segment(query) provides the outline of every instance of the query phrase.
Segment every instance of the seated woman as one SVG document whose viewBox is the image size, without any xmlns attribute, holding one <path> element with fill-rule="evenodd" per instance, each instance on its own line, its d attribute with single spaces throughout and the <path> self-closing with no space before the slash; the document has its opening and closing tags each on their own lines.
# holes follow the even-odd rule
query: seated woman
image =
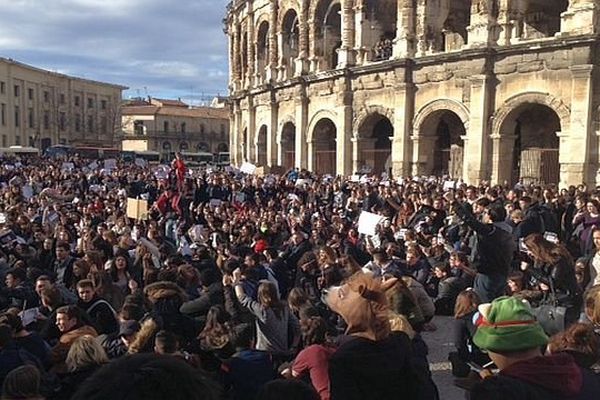
<svg viewBox="0 0 600 400">
<path fill-rule="evenodd" d="M 436 264 L 433 271 L 434 276 L 438 279 L 437 296 L 434 300 L 436 315 L 444 315 L 448 316 L 453 314 L 456 299 L 461 291 L 465 288 L 464 282 L 459 278 L 451 275 L 450 265 L 446 264 Z"/>
<path fill-rule="evenodd" d="M 457 349 L 449 354 L 449 360 L 452 365 L 452 374 L 457 377 L 466 377 L 471 369 L 466 363 L 471 362 L 482 366 L 486 364 L 490 361 L 488 356 L 481 351 L 473 342 L 473 337 L 477 329 L 473 322 L 473 317 L 476 312 L 480 301 L 476 293 L 472 290 L 464 290 L 458 296 L 456 301 L 454 319 L 452 327 L 452 335 L 454 346 Z"/>
</svg>

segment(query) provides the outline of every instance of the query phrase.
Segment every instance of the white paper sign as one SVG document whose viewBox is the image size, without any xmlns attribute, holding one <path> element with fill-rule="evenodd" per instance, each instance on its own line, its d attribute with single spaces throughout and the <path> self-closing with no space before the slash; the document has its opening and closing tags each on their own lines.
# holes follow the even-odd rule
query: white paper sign
<svg viewBox="0 0 600 400">
<path fill-rule="evenodd" d="M 446 191 L 450 190 L 455 188 L 456 182 L 454 181 L 445 181 L 443 186 L 443 190 Z"/>
<path fill-rule="evenodd" d="M 98 162 L 94 161 L 88 165 L 88 168 L 91 170 L 95 170 L 97 169 L 99 165 L 98 166 Z"/>
<path fill-rule="evenodd" d="M 106 159 L 104 162 L 104 169 L 109 170 L 111 170 L 116 169 L 117 163 L 118 162 L 114 159 Z"/>
<path fill-rule="evenodd" d="M 383 216 L 364 211 L 359 215 L 358 228 L 358 232 L 370 236 L 375 236 L 376 232 L 377 225 L 385 219 Z"/>
<path fill-rule="evenodd" d="M 31 185 L 27 184 L 22 187 L 22 194 L 24 198 L 28 200 L 33 197 L 33 189 Z"/>
<path fill-rule="evenodd" d="M 242 172 L 250 175 L 253 174 L 254 174 L 257 168 L 255 165 L 247 162 L 245 162 L 241 165 L 240 170 Z"/>
<path fill-rule="evenodd" d="M 74 168 L 74 164 L 71 162 L 63 162 L 61 168 L 63 170 L 73 170 Z"/>
<path fill-rule="evenodd" d="M 145 159 L 141 158 L 136 158 L 135 161 L 135 165 L 136 165 L 143 168 L 146 167 L 147 163 L 147 161 Z"/>
<path fill-rule="evenodd" d="M 296 182 L 295 186 L 298 187 L 300 187 L 305 185 L 309 185 L 313 182 L 309 179 L 298 179 Z"/>
</svg>

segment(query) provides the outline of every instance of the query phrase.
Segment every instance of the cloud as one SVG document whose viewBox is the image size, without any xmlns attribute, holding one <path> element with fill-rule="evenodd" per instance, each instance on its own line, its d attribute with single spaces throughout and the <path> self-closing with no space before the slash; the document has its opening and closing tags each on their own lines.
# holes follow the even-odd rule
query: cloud
<svg viewBox="0 0 600 400">
<path fill-rule="evenodd" d="M 86 78 L 125 85 L 132 89 L 125 95 L 135 95 L 141 90 L 157 97 L 183 97 L 190 94 L 191 87 L 196 92 L 225 94 L 227 86 L 227 38 L 222 31 L 222 20 L 228 0 L 179 0 L 172 2 L 161 0 L 0 0 L 2 11 L 0 15 L 0 56 L 9 57 L 34 66 Z"/>
</svg>

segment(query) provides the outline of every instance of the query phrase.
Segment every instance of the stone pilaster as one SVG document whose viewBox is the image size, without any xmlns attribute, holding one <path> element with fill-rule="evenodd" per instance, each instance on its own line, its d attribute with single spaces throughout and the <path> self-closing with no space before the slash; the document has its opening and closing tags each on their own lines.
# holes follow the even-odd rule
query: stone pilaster
<svg viewBox="0 0 600 400">
<path fill-rule="evenodd" d="M 468 28 L 467 26 L 468 36 L 468 48 L 480 47 L 492 46 L 497 43 L 498 28 L 497 23 L 492 13 L 494 0 L 473 0 L 471 8 L 471 22 Z"/>
<path fill-rule="evenodd" d="M 351 140 L 353 132 L 353 94 L 351 88 L 351 83 L 347 77 L 344 81 L 339 83 L 338 87 L 339 93 L 337 101 L 339 105 L 338 110 L 339 120 L 338 120 L 336 144 L 336 174 L 346 176 L 352 174 L 352 144 Z"/>
<path fill-rule="evenodd" d="M 392 168 L 394 176 L 398 177 L 403 176 L 408 176 L 412 174 L 410 163 L 412 143 L 410 138 L 412 131 L 412 123 L 414 116 L 414 85 L 404 83 L 405 79 L 402 79 L 402 83 L 398 83 L 395 87 L 394 106 L 394 119 L 393 123 L 394 129 L 394 137 L 392 140 Z M 403 70 L 397 70 L 397 75 L 407 73 Z"/>
<path fill-rule="evenodd" d="M 271 113 L 270 118 L 270 128 L 267 134 L 267 166 L 271 167 L 277 165 L 277 138 L 279 106 L 277 100 L 276 95 L 273 90 L 271 94 L 270 109 Z"/>
<path fill-rule="evenodd" d="M 341 9 L 342 14 L 341 17 L 342 30 L 341 34 L 342 38 L 342 43 L 338 55 L 338 67 L 342 68 L 349 66 L 354 65 L 356 60 L 355 53 L 355 21 L 353 4 L 353 0 L 342 0 Z"/>
<path fill-rule="evenodd" d="M 266 81 L 277 80 L 278 50 L 277 30 L 278 12 L 278 5 L 277 0 L 270 0 L 269 23 L 268 41 L 269 45 L 269 49 L 267 65 Z"/>
<path fill-rule="evenodd" d="M 306 93 L 306 89 L 302 84 L 297 86 L 295 98 L 295 123 L 296 127 L 295 144 L 295 167 L 300 168 L 308 168 L 308 145 L 307 141 L 308 127 L 308 105 L 309 101 Z"/>
<path fill-rule="evenodd" d="M 512 179 L 513 151 L 517 137 L 514 135 L 505 135 L 495 134 L 490 136 L 492 143 L 491 177 L 492 184 L 502 184 L 506 181 L 510 184 Z"/>
<path fill-rule="evenodd" d="M 298 57 L 295 62 L 296 63 L 295 70 L 295 75 L 300 76 L 306 73 L 309 68 L 308 60 L 309 54 L 309 27 L 308 18 L 309 0 L 301 0 L 301 8 L 298 15 L 299 23 L 299 35 L 298 42 L 299 50 Z"/>
<path fill-rule="evenodd" d="M 243 67 L 247 70 L 246 79 L 246 87 L 250 86 L 254 86 L 256 70 L 256 65 L 257 61 L 256 59 L 255 44 L 256 40 L 255 36 L 254 15 L 250 10 L 248 14 L 247 27 L 247 65 Z M 249 3 L 249 7 L 252 5 Z"/>
<path fill-rule="evenodd" d="M 415 52 L 414 45 L 413 45 L 415 38 L 415 24 L 413 4 L 414 6 L 413 0 L 398 0 L 397 5 L 397 27 L 396 38 L 394 39 L 393 56 L 395 58 L 400 58 L 413 57 Z"/>
<path fill-rule="evenodd" d="M 465 159 L 466 163 L 463 167 L 463 180 L 471 184 L 478 184 L 481 180 L 485 180 L 489 178 L 487 168 L 487 158 L 489 134 L 489 127 L 488 118 L 490 114 L 490 104 L 491 100 L 490 91 L 490 77 L 485 75 L 479 75 L 470 77 L 471 89 L 470 100 L 470 119 L 466 137 L 464 139 L 465 154 L 469 154 Z"/>
<path fill-rule="evenodd" d="M 248 108 L 247 113 L 248 117 L 247 126 L 247 137 L 245 138 L 246 150 L 246 160 L 249 162 L 256 162 L 256 144 L 255 146 L 256 138 L 256 109 L 252 97 L 248 97 Z"/>
<path fill-rule="evenodd" d="M 561 120 L 562 135 L 560 137 L 560 160 L 561 172 L 561 188 L 571 184 L 578 184 L 583 182 L 592 183 L 595 179 L 596 171 L 591 171 L 590 149 L 593 136 L 592 117 L 593 74 L 594 70 L 594 65 L 576 65 L 570 67 L 572 78 L 572 89 L 570 122 L 567 128 Z"/>
<path fill-rule="evenodd" d="M 561 15 L 562 20 L 561 27 L 561 35 L 573 35 L 594 34 L 598 33 L 600 24 L 600 0 L 570 0 L 568 10 Z"/>
</svg>

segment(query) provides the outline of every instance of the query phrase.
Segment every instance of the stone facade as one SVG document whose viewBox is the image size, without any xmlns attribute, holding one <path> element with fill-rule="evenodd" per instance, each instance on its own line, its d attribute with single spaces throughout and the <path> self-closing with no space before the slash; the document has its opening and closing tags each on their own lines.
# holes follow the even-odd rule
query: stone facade
<svg viewBox="0 0 600 400">
<path fill-rule="evenodd" d="M 120 109 L 122 93 L 127 87 L 73 77 L 40 69 L 8 59 L 0 58 L 0 135 L 2 147 L 17 145 L 38 147 L 44 149 L 52 145 L 63 144 L 110 147 L 114 145 L 115 134 L 120 131 Z"/>
<path fill-rule="evenodd" d="M 323 173 L 351 174 L 360 170 L 379 172 L 391 170 L 395 175 L 447 174 L 473 184 L 486 179 L 498 183 L 526 180 L 561 184 L 600 184 L 599 134 L 600 79 L 597 73 L 600 20 L 600 0 L 237 0 L 229 4 L 225 21 L 230 53 L 231 149 L 233 162 L 238 164 L 246 160 L 263 165 L 297 166 Z"/>
<path fill-rule="evenodd" d="M 201 152 L 219 153 L 229 151 L 229 110 L 224 107 L 191 107 L 178 100 L 166 100 L 150 98 L 146 100 L 133 101 L 122 108 L 122 120 L 123 132 L 121 138 L 124 150 L 155 151 L 162 153 L 168 159 L 174 151 Z"/>
</svg>

